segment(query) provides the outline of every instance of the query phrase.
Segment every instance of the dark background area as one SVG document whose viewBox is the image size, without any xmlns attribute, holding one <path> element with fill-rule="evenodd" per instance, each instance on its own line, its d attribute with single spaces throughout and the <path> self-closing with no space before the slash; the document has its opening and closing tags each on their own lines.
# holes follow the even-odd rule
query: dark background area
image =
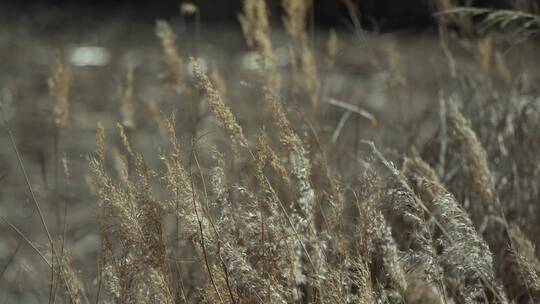
<svg viewBox="0 0 540 304">
<path fill-rule="evenodd" d="M 0 4 L 1 14 L 4 20 L 15 22 L 21 21 L 41 24 L 46 29 L 51 29 L 75 23 L 104 21 L 116 18 L 124 18 L 131 21 L 153 23 L 157 18 L 171 19 L 179 16 L 179 8 L 181 1 L 171 0 L 152 1 L 144 0 L 26 0 L 22 1 L 5 1 Z M 406 28 L 424 28 L 433 24 L 433 19 L 431 15 L 434 0 L 358 0 L 363 25 L 368 28 L 375 25 L 382 30 L 388 30 Z M 191 1 L 200 7 L 202 14 L 202 22 L 208 24 L 214 23 L 225 24 L 233 24 L 237 22 L 237 15 L 242 6 L 242 0 L 196 0 Z M 315 23 L 320 26 L 332 26 L 337 27 L 346 25 L 348 13 L 340 0 L 315 0 Z M 475 6 L 500 8 L 511 7 L 515 0 L 466 0 L 461 3 Z M 273 18 L 279 18 L 281 0 L 267 0 Z M 534 0 L 537 4 L 540 0 Z"/>
</svg>

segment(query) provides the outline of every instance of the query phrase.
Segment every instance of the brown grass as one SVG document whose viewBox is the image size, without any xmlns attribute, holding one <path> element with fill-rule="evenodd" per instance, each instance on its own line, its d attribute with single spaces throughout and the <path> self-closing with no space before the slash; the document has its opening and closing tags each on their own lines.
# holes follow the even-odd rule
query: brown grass
<svg viewBox="0 0 540 304">
<path fill-rule="evenodd" d="M 437 110 L 426 114 L 437 129 L 434 133 L 422 125 L 400 125 L 394 120 L 386 121 L 368 113 L 373 124 L 359 124 L 345 135 L 354 140 L 332 141 L 324 117 L 336 114 L 321 101 L 333 98 L 321 83 L 340 61 L 339 49 L 346 36 L 331 30 L 326 49 L 319 51 L 311 36 L 312 1 L 283 0 L 283 25 L 288 37 L 286 47 L 291 55 L 289 66 L 279 67 L 271 35 L 272 26 L 265 0 L 246 0 L 239 18 L 246 44 L 259 54 L 259 81 L 252 86 L 254 120 L 239 111 L 236 91 L 229 86 L 228 71 L 219 72 L 215 65 L 208 76 L 198 58 L 185 59 L 177 44 L 175 32 L 166 21 L 157 21 L 155 30 L 161 44 L 164 62 L 174 79 L 173 92 L 179 111 L 166 115 L 150 100 L 145 110 L 137 104 L 134 68 L 130 66 L 124 79 L 118 113 L 122 123 L 107 121 L 97 124 L 95 152 L 88 157 L 90 187 L 95 200 L 100 243 L 97 278 L 91 278 L 77 270 L 77 260 L 71 257 L 64 231 L 61 245 L 55 245 L 7 122 L 1 124 L 7 130 L 49 243 L 49 257 L 18 228 L 2 216 L 3 221 L 48 264 L 49 302 L 84 303 L 255 303 L 537 303 L 540 299 L 540 264 L 534 243 L 539 241 L 540 137 L 538 95 L 529 100 L 504 59 L 495 35 L 481 39 L 475 36 L 473 19 L 460 18 L 470 10 L 453 8 L 453 1 L 437 1 L 445 11 L 440 26 L 450 32 L 452 24 L 471 27 L 465 36 L 479 46 L 469 54 L 480 73 L 474 77 L 456 76 L 452 92 L 441 92 Z M 69 98 L 72 75 L 68 66 L 59 60 L 53 67 L 49 83 L 50 96 L 55 100 L 51 116 L 58 128 L 66 128 L 70 115 Z M 399 51 L 393 48 L 384 53 L 392 76 L 388 85 L 398 83 L 403 92 L 414 89 L 414 79 L 409 79 Z M 187 101 L 210 110 L 186 132 L 177 115 Z M 167 146 L 157 149 L 137 140 L 147 125 L 157 126 Z M 80 177 L 68 171 L 68 159 L 62 158 L 70 186 Z M 404 134 L 411 137 L 407 147 L 391 147 L 392 140 L 401 141 Z M 339 101 L 348 116 L 361 108 Z M 498 84 L 511 91 L 510 95 L 491 94 Z M 183 5 L 184 14 L 198 14 L 197 6 Z M 500 18 L 510 13 L 481 12 L 489 18 Z M 220 130 L 207 133 L 209 121 L 218 123 Z M 537 20 L 528 14 L 516 12 L 517 19 Z M 414 141 L 415 135 L 431 136 L 429 141 Z M 60 285 L 66 290 L 63 300 L 56 295 Z M 352 1 L 346 1 L 349 10 L 356 7 Z M 445 56 L 451 51 L 445 39 Z M 359 20 L 352 20 L 358 32 Z"/>
</svg>

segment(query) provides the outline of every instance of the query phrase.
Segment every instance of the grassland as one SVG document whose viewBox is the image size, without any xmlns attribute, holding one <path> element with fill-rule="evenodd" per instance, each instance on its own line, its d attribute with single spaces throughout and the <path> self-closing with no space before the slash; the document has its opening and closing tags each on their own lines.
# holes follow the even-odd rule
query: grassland
<svg viewBox="0 0 540 304">
<path fill-rule="evenodd" d="M 349 10 L 348 30 L 321 29 L 314 26 L 309 1 L 284 0 L 281 22 L 269 18 L 264 0 L 246 0 L 236 29 L 207 28 L 196 5 L 184 4 L 181 8 L 182 23 L 157 20 L 153 28 L 129 26 L 120 21 L 103 24 L 90 31 L 35 33 L 27 23 L 1 30 L 0 43 L 5 73 L 1 73 L 0 215 L 3 229 L 0 238 L 0 301 L 7 303 L 496 303 L 538 303 L 540 299 L 540 263 L 535 245 L 540 241 L 540 112 L 537 34 L 540 20 L 532 6 L 517 5 L 506 11 L 451 6 L 451 1 L 438 1 L 433 10 L 438 25 L 425 33 L 363 31 L 354 2 L 344 1 Z"/>
</svg>

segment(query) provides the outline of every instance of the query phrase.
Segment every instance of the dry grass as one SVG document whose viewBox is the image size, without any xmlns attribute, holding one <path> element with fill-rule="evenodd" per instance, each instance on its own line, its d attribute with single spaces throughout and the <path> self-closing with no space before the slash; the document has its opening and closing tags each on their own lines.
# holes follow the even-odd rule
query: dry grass
<svg viewBox="0 0 540 304">
<path fill-rule="evenodd" d="M 89 173 L 87 182 L 95 198 L 100 241 L 97 278 L 78 271 L 76 262 L 67 251 L 70 243 L 63 231 L 61 244 L 54 243 L 7 122 L 1 121 L 9 136 L 49 243 L 40 247 L 2 216 L 12 231 L 41 256 L 50 272 L 41 276 L 49 282 L 46 294 L 50 303 L 289 303 L 537 303 L 540 299 L 540 264 L 534 243 L 539 242 L 540 145 L 538 92 L 513 80 L 521 78 L 504 59 L 496 35 L 475 39 L 473 29 L 467 33 L 469 50 L 479 75 L 454 74 L 455 85 L 439 93 L 438 109 L 427 114 L 438 130 L 417 130 L 414 124 L 394 135 L 396 122 L 379 119 L 355 105 L 339 102 L 346 111 L 337 133 L 321 127 L 332 108 L 321 101 L 333 99 L 323 82 L 337 65 L 344 35 L 331 30 L 326 49 L 319 51 L 310 34 L 312 1 L 283 0 L 283 25 L 288 37 L 289 66 L 279 66 L 271 35 L 271 26 L 265 0 L 245 0 L 240 22 L 247 45 L 258 53 L 258 82 L 252 83 L 253 111 L 260 112 L 248 118 L 236 116 L 235 92 L 229 88 L 228 71 L 219 72 L 214 65 L 209 77 L 200 59 L 186 56 L 178 47 L 175 32 L 167 22 L 158 20 L 155 31 L 163 49 L 164 61 L 173 77 L 174 99 L 208 110 L 185 131 L 179 128 L 180 118 L 159 110 L 154 102 L 146 101 L 146 112 L 139 103 L 134 66 L 128 65 L 118 109 L 121 124 L 108 121 L 97 124 L 95 152 L 88 151 Z M 71 72 L 68 66 L 59 60 L 54 66 L 48 85 L 53 102 L 52 120 L 58 129 L 69 129 Z M 365 125 L 367 132 L 385 130 L 394 138 L 429 133 L 430 141 L 411 141 L 407 148 L 386 147 L 380 137 L 359 138 L 358 128 L 347 133 L 357 141 L 337 140 L 348 116 L 359 112 L 376 124 Z M 461 21 L 453 17 L 473 12 L 485 15 L 490 26 L 509 16 L 524 21 L 528 30 L 539 17 L 533 14 L 452 9 L 452 1 L 440 1 L 439 6 L 445 8 L 441 28 Z M 408 78 L 397 49 L 391 49 L 386 60 L 392 75 L 388 85 L 397 85 L 401 94 L 414 89 L 414 80 Z M 156 124 L 168 145 L 144 156 L 136 135 L 151 124 Z M 67 157 L 61 158 L 70 185 L 82 177 L 71 174 Z M 199 14 L 196 5 L 183 5 L 184 14 Z M 499 84 L 512 93 L 494 94 Z M 452 51 L 445 39 L 445 55 L 450 61 Z M 160 158 L 154 167 L 148 158 Z M 350 10 L 356 6 L 352 1 L 346 1 Z M 65 297 L 56 295 L 62 287 Z M 69 217 L 66 204 L 64 222 Z M 475 27 L 470 18 L 466 26 Z"/>
</svg>

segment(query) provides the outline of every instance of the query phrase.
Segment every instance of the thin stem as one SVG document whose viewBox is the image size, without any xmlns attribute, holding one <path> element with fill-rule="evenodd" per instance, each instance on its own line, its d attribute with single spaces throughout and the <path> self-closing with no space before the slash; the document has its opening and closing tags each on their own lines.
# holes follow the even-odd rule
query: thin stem
<svg viewBox="0 0 540 304">
<path fill-rule="evenodd" d="M 208 254 L 206 249 L 205 242 L 203 227 L 201 219 L 197 208 L 194 183 L 191 166 L 190 165 L 189 171 L 190 169 L 192 199 L 194 211 L 197 219 L 200 237 L 201 237 L 200 243 L 203 254 L 205 265 L 207 271 L 212 285 L 221 303 L 224 304 L 222 297 L 217 288 L 210 266 L 208 259 Z"/>
<path fill-rule="evenodd" d="M 16 248 L 12 254 L 11 255 L 9 259 L 0 272 L 0 279 L 2 278 L 9 266 L 13 261 L 20 248 L 20 243 L 18 243 Z"/>
<path fill-rule="evenodd" d="M 221 239 L 220 235 L 210 214 L 209 206 L 207 189 L 206 184 L 197 155 L 194 143 L 193 141 L 192 148 L 192 155 L 198 170 L 201 179 L 206 202 L 205 205 L 206 208 L 203 208 L 210 224 L 218 240 L 222 240 Z M 218 256 L 221 262 L 229 295 L 233 304 L 237 304 L 233 294 L 232 289 L 230 285 L 229 274 L 226 267 L 224 262 L 221 256 L 219 241 L 218 244 Z"/>
<path fill-rule="evenodd" d="M 2 215 L 0 215 L 0 219 L 2 220 L 15 232 L 36 252 L 43 260 L 46 263 L 48 267 L 52 269 L 52 265 L 51 264 L 44 255 L 44 254 L 40 252 L 38 248 L 33 244 L 33 242 L 28 239 L 21 231 Z"/>
<path fill-rule="evenodd" d="M 52 249 L 54 253 L 54 247 L 52 238 L 48 228 L 46 224 L 44 216 L 37 199 L 29 180 L 29 178 L 23 163 L 21 154 L 20 154 L 16 144 L 12 133 L 9 127 L 2 123 L 0 125 L 5 129 L 8 134 L 10 141 L 12 147 L 16 155 L 18 165 L 24 177 L 26 185 L 30 194 L 35 207 L 38 213 L 42 226 L 46 233 L 51 246 L 51 251 Z"/>
<path fill-rule="evenodd" d="M 289 215 L 277 193 L 271 184 L 267 176 L 263 174 L 264 180 L 272 194 L 276 199 L 284 215 L 294 234 L 302 248 L 308 260 L 311 267 L 315 274 L 319 273 L 318 272 L 312 259 L 304 244 L 299 235 Z M 254 162 L 256 158 L 252 150 L 248 146 L 247 149 L 251 156 Z"/>
</svg>

